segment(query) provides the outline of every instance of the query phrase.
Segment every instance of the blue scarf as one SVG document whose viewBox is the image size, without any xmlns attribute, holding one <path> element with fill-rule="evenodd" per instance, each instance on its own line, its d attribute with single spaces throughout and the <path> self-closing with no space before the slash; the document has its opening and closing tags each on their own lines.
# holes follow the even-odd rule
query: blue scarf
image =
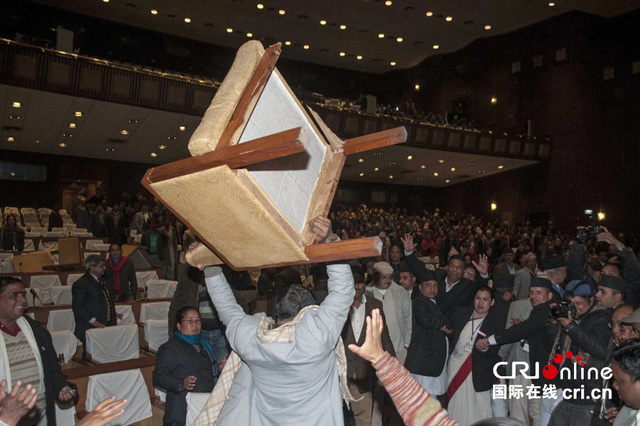
<svg viewBox="0 0 640 426">
<path fill-rule="evenodd" d="M 206 340 L 202 340 L 200 334 L 196 335 L 185 335 L 178 331 L 174 331 L 174 335 L 182 341 L 188 344 L 193 345 L 202 345 L 211 355 L 212 351 L 212 347 Z"/>
</svg>

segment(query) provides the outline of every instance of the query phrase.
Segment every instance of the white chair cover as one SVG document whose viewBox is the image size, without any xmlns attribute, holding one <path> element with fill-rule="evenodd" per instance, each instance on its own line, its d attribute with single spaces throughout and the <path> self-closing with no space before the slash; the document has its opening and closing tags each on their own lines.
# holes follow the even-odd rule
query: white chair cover
<svg viewBox="0 0 640 426">
<path fill-rule="evenodd" d="M 27 291 L 27 293 L 26 297 L 28 306 L 32 307 L 41 306 L 42 306 L 41 290 L 36 288 L 32 288 Z M 32 290 L 36 293 L 37 297 L 38 298 L 35 298 L 31 291 Z"/>
<path fill-rule="evenodd" d="M 154 390 L 155 390 L 155 394 L 163 403 L 166 402 L 166 392 L 162 390 L 159 388 L 155 387 Z"/>
<path fill-rule="evenodd" d="M 71 426 L 75 425 L 75 415 L 76 413 L 75 406 L 72 406 L 66 409 L 62 409 L 55 403 L 55 408 L 56 424 L 61 425 L 67 425 Z"/>
<path fill-rule="evenodd" d="M 140 316 L 139 322 L 143 323 L 151 319 L 168 321 L 168 315 L 170 302 L 153 302 L 151 303 L 141 303 Z"/>
<path fill-rule="evenodd" d="M 66 286 L 67 286 L 71 287 L 77 280 L 81 278 L 84 274 L 80 273 L 72 273 L 67 276 Z"/>
<path fill-rule="evenodd" d="M 51 332 L 54 331 L 67 330 L 73 333 L 75 329 L 75 320 L 71 309 L 64 309 L 60 310 L 52 310 L 49 312 L 47 324 L 47 330 Z"/>
<path fill-rule="evenodd" d="M 4 274 L 5 273 L 15 273 L 12 262 L 14 257 L 12 253 L 0 253 L 0 273 Z"/>
<path fill-rule="evenodd" d="M 31 228 L 31 232 L 34 233 L 38 233 L 39 236 L 45 234 L 43 233 L 47 232 L 47 228 L 38 226 L 36 228 L 35 226 Z"/>
<path fill-rule="evenodd" d="M 76 233 L 84 233 L 88 232 L 87 228 L 75 228 L 73 231 L 74 235 Z"/>
<path fill-rule="evenodd" d="M 156 271 L 154 270 L 152 271 L 136 271 L 136 275 L 138 283 L 138 286 L 146 286 L 147 282 L 150 280 L 158 280 L 158 276 Z"/>
<path fill-rule="evenodd" d="M 116 312 L 122 314 L 123 318 L 117 321 L 118 325 L 136 324 L 135 316 L 134 315 L 132 309 L 130 305 L 116 305 Z"/>
<path fill-rule="evenodd" d="M 188 392 L 186 397 L 187 405 L 187 410 L 186 425 L 188 426 L 192 425 L 204 407 L 208 399 L 212 394 L 209 392 Z"/>
<path fill-rule="evenodd" d="M 41 240 L 39 244 L 38 250 L 40 251 L 49 250 L 58 250 L 58 241 L 45 241 Z M 49 233 L 45 236 L 50 237 L 64 237 L 64 235 L 50 235 L 53 233 Z"/>
<path fill-rule="evenodd" d="M 72 302 L 72 290 L 71 286 L 65 285 L 67 286 L 54 286 L 50 288 L 50 298 L 54 305 L 70 305 Z"/>
<path fill-rule="evenodd" d="M 85 245 L 85 250 L 98 250 L 94 248 L 95 243 L 96 244 L 104 244 L 103 240 L 97 239 L 93 239 L 95 240 L 86 240 Z"/>
<path fill-rule="evenodd" d="M 111 424 L 124 425 L 128 425 L 152 416 L 150 396 L 140 369 L 136 369 L 89 376 L 87 391 L 86 406 L 88 412 L 92 410 L 102 401 L 110 397 L 115 395 L 117 399 L 127 399 L 127 404 L 123 407 L 124 413 Z"/>
<path fill-rule="evenodd" d="M 100 256 L 100 253 L 98 252 L 84 252 L 83 254 L 83 258 L 85 261 L 87 257 L 91 255 L 95 255 Z"/>
<path fill-rule="evenodd" d="M 68 363 L 73 357 L 76 353 L 78 347 L 79 341 L 71 331 L 67 330 L 56 331 L 50 332 L 53 342 L 54 347 L 57 355 L 64 354 L 65 363 Z"/>
<path fill-rule="evenodd" d="M 28 238 L 24 240 L 24 246 L 23 251 L 26 252 L 31 252 L 35 251 L 35 246 L 33 240 L 29 238 Z"/>
<path fill-rule="evenodd" d="M 147 343 L 150 350 L 157 351 L 160 346 L 168 341 L 168 319 L 153 320 L 149 319 L 144 323 L 144 338 Z"/>
<path fill-rule="evenodd" d="M 150 299 L 171 298 L 175 291 L 177 285 L 177 281 L 166 280 L 160 279 L 149 279 L 146 284 L 148 292 L 148 298 Z"/>
<path fill-rule="evenodd" d="M 43 304 L 51 303 L 50 295 L 50 291 L 51 287 L 56 286 L 62 286 L 60 279 L 58 275 L 32 275 L 30 281 L 29 287 L 33 288 L 37 288 L 41 290 L 40 295 L 42 299 Z"/>
<path fill-rule="evenodd" d="M 86 330 L 86 350 L 91 356 L 93 361 L 100 363 L 104 363 L 139 358 L 140 354 L 138 336 L 138 326 L 135 324 L 115 326 L 101 328 L 94 328 Z"/>
</svg>

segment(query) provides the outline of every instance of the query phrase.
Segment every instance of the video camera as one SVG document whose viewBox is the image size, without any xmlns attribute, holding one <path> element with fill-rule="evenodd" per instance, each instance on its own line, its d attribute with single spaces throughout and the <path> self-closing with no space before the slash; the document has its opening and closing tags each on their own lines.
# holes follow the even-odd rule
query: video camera
<svg viewBox="0 0 640 426">
<path fill-rule="evenodd" d="M 583 227 L 577 227 L 575 234 L 575 239 L 577 243 L 583 244 L 589 239 L 597 237 L 600 233 L 604 232 L 604 229 L 598 225 L 594 216 L 594 211 L 591 209 L 585 209 L 584 213 L 588 220 L 588 225 Z"/>
</svg>

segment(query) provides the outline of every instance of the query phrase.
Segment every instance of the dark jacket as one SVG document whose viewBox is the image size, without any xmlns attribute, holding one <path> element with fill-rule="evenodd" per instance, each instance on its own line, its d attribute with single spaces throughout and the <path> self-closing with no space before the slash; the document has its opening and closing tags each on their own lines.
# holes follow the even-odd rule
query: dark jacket
<svg viewBox="0 0 640 426">
<path fill-rule="evenodd" d="M 168 243 L 166 235 L 160 232 L 148 230 L 143 233 L 141 239 L 141 245 L 146 247 L 149 254 L 157 254 L 159 259 L 164 261 L 164 257 L 165 249 Z M 150 246 L 151 234 L 155 232 L 157 235 L 157 253 L 151 253 Z"/>
<path fill-rule="evenodd" d="M 59 402 L 58 397 L 59 393 L 65 386 L 69 386 L 76 390 L 77 388 L 75 384 L 67 381 L 65 376 L 61 371 L 56 351 L 53 345 L 50 333 L 37 322 L 26 315 L 24 317 L 31 327 L 36 341 L 40 350 L 40 355 L 43 367 L 44 375 L 47 424 L 50 426 L 56 426 L 55 406 L 54 399 Z M 71 403 L 67 400 L 66 404 Z"/>
<path fill-rule="evenodd" d="M 471 306 L 476 289 L 481 285 L 476 281 L 475 283 L 467 279 L 463 278 L 456 284 L 452 287 L 450 291 L 446 292 L 445 275 L 438 283 L 438 294 L 437 299 L 438 305 L 444 316 L 450 318 L 453 314 L 456 308 L 461 307 L 467 307 Z"/>
<path fill-rule="evenodd" d="M 498 354 L 499 350 L 499 346 L 490 346 L 488 350 L 483 352 L 478 350 L 474 347 L 472 350 L 472 379 L 475 391 L 480 392 L 490 390 L 498 380 L 493 373 L 493 368 L 496 363 L 501 361 L 501 357 Z M 475 339 L 480 338 L 504 331 L 505 321 L 501 313 L 496 315 L 497 311 L 492 312 L 495 306 L 489 310 Z M 452 317 L 453 326 L 454 330 L 450 350 L 453 351 L 463 329 L 466 325 L 474 311 L 473 307 L 458 307 Z"/>
<path fill-rule="evenodd" d="M 127 259 L 122 267 L 118 272 L 120 277 L 120 290 L 118 295 L 118 300 L 121 301 L 127 300 L 131 297 L 135 297 L 137 294 L 137 290 L 138 284 L 134 264 L 130 259 Z M 110 268 L 114 265 L 110 258 L 104 261 L 107 265 L 104 278 L 112 294 L 115 294 L 114 285 L 114 271 Z"/>
<path fill-rule="evenodd" d="M 152 379 L 154 385 L 167 390 L 163 423 L 169 423 L 186 424 L 187 407 L 186 396 L 188 391 L 182 389 L 182 383 L 185 377 L 192 375 L 197 377 L 196 385 L 192 392 L 211 392 L 215 384 L 215 378 L 211 365 L 207 365 L 199 353 L 193 346 L 182 341 L 175 336 L 159 348 Z"/>
<path fill-rule="evenodd" d="M 347 370 L 347 376 L 348 382 L 356 385 L 360 393 L 371 392 L 376 378 L 375 371 L 370 363 L 346 348 Z M 366 320 L 363 324 L 358 341 L 356 341 L 351 323 L 351 316 L 349 315 L 341 332 L 345 348 L 350 344 L 355 344 L 360 346 L 364 343 L 366 336 Z M 387 326 L 383 315 L 383 331 L 381 337 L 383 349 L 388 352 L 393 356 L 395 356 L 393 345 L 389 336 Z M 379 309 L 383 314 L 383 306 L 381 302 L 372 297 L 367 297 L 365 305 L 365 317 L 370 316 L 373 309 Z"/>
<path fill-rule="evenodd" d="M 112 326 L 117 325 L 115 307 L 112 303 L 110 319 L 111 320 L 107 321 L 107 308 L 108 304 L 100 287 L 99 281 L 98 283 L 88 271 L 83 276 L 74 283 L 72 287 L 72 306 L 75 322 L 75 335 L 85 346 L 85 333 L 87 329 L 96 328 L 88 321 L 94 317 L 99 322 L 107 326 Z M 114 300 L 113 290 L 106 285 L 112 301 Z"/>
<path fill-rule="evenodd" d="M 438 307 L 434 302 L 422 295 L 412 302 L 412 330 L 411 339 L 405 362 L 405 366 L 409 372 L 424 376 L 438 377 L 442 372 L 447 356 L 445 333 L 441 329 L 446 323 L 445 317 Z"/>
<path fill-rule="evenodd" d="M 0 227 L 0 250 L 4 250 L 11 251 L 11 250 L 22 251 L 24 248 L 25 233 L 22 229 L 16 228 Z"/>
</svg>

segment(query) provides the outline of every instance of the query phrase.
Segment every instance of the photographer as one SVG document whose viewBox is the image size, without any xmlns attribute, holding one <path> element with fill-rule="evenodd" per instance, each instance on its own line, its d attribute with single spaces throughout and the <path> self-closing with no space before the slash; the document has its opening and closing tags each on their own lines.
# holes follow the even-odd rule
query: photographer
<svg viewBox="0 0 640 426">
<path fill-rule="evenodd" d="M 604 232 L 600 233 L 597 237 L 597 241 L 609 243 L 615 248 L 620 264 L 620 273 L 626 284 L 626 303 L 640 303 L 640 262 L 635 254 L 603 227 Z M 606 264 L 603 269 L 607 267 Z"/>
<path fill-rule="evenodd" d="M 584 362 L 584 369 L 595 367 L 598 371 L 607 366 L 606 360 L 608 356 L 611 337 L 609 326 L 611 319 L 611 309 L 595 304 L 589 284 L 585 282 L 573 281 L 567 287 L 565 303 L 558 305 L 552 305 L 551 314 L 562 327 L 555 346 L 555 353 L 566 354 L 568 350 L 575 354 L 573 358 L 566 358 L 558 368 L 566 367 L 572 370 L 577 356 L 581 358 L 580 363 Z M 559 403 L 552 413 L 549 426 L 574 425 L 581 426 L 590 422 L 596 401 L 590 398 L 592 390 L 600 387 L 600 379 L 596 377 L 582 379 L 575 377 L 569 378 L 563 378 L 559 375 L 557 380 L 559 389 L 580 389 L 584 386 L 584 399 L 577 398 L 575 393 L 571 399 L 565 399 Z"/>
</svg>

